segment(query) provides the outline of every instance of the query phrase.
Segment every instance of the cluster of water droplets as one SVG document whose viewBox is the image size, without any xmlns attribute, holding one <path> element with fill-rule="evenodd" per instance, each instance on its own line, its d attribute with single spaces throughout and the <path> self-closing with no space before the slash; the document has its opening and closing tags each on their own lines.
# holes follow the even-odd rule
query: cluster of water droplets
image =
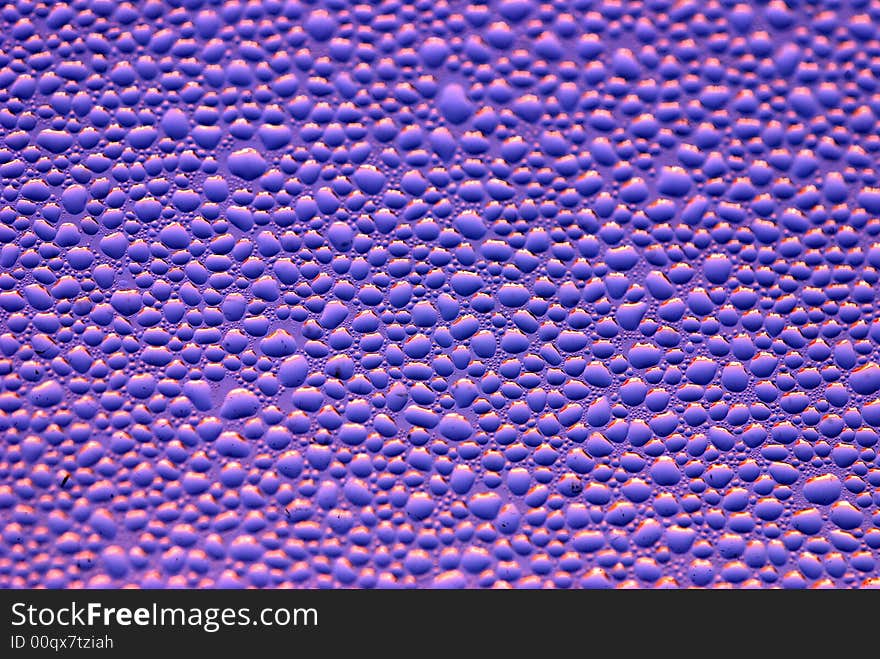
<svg viewBox="0 0 880 659">
<path fill-rule="evenodd" d="M 877 284 L 880 273 L 880 136 L 880 2 L 501 1 L 203 1 L 19 0 L 0 8 L 0 585 L 6 587 L 401 587 L 877 586 L 880 582 L 880 362 Z"/>
</svg>

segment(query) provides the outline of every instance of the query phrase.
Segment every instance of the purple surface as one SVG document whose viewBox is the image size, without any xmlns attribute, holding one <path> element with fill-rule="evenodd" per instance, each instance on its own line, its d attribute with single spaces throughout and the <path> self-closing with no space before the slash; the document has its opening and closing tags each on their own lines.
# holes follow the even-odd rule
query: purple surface
<svg viewBox="0 0 880 659">
<path fill-rule="evenodd" d="M 1 587 L 395 587 L 876 586 L 880 584 L 878 290 L 880 3 L 589 2 L 307 2 L 22 2 L 4 5 L 0 33 L 0 569 Z"/>
</svg>

